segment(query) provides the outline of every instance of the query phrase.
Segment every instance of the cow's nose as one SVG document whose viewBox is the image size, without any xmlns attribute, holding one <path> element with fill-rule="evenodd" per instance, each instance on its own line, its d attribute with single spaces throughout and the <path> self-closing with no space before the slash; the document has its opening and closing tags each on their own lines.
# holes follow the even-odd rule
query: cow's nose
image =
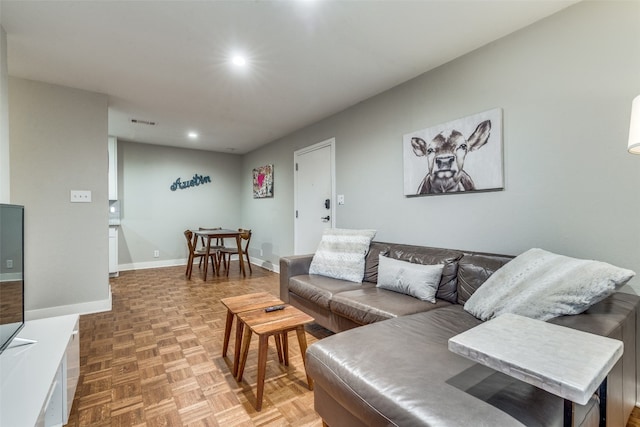
<svg viewBox="0 0 640 427">
<path fill-rule="evenodd" d="M 452 156 L 444 156 L 436 158 L 436 161 L 438 169 L 450 169 L 455 159 L 455 156 L 451 155 Z"/>
</svg>

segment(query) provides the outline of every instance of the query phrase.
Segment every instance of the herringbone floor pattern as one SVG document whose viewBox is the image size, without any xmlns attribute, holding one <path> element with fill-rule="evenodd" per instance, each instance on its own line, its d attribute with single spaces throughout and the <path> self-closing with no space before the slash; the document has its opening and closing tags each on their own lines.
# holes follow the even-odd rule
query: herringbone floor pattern
<svg viewBox="0 0 640 427">
<path fill-rule="evenodd" d="M 279 364 L 273 343 L 269 351 L 262 412 L 255 412 L 257 341 L 252 342 L 243 381 L 239 383 L 232 377 L 233 335 L 227 359 L 221 357 L 226 311 L 219 299 L 253 292 L 266 291 L 278 296 L 278 275 L 254 266 L 252 275 L 242 279 L 237 264 L 232 264 L 229 277 L 216 276 L 204 283 L 196 265 L 191 281 L 185 279 L 185 266 L 124 272 L 117 278 L 112 279 L 113 311 L 81 316 L 80 323 L 81 374 L 68 426 L 154 427 L 245 426 L 322 426 L 321 420 L 313 410 L 313 392 L 307 389 L 305 373 L 297 340 L 290 339 L 290 367 Z M 318 337 L 329 332 L 317 327 L 308 329 Z M 310 345 L 318 339 L 307 332 L 307 340 Z"/>
</svg>

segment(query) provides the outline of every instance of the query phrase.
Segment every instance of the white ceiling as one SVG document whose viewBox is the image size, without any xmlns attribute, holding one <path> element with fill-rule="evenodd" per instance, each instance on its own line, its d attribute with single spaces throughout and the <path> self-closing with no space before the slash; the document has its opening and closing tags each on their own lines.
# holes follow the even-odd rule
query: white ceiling
<svg viewBox="0 0 640 427">
<path fill-rule="evenodd" d="M 386 90 L 573 4 L 577 0 L 445 1 L 341 1 L 335 0 L 257 1 L 28 1 L 0 0 L 0 21 L 8 36 L 8 63 L 10 75 L 108 94 L 109 102 L 109 134 L 131 141 L 226 152 L 245 153 Z M 249 62 L 243 70 L 231 65 L 230 57 L 237 52 L 245 53 Z M 132 124 L 131 118 L 157 122 L 155 126 Z M 191 129 L 201 136 L 194 142 L 186 137 Z"/>
</svg>

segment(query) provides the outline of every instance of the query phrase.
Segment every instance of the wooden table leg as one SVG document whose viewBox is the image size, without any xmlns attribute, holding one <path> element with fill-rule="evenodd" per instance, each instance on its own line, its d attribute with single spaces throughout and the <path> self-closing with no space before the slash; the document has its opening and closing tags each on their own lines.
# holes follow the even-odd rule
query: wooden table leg
<svg viewBox="0 0 640 427">
<path fill-rule="evenodd" d="M 285 366 L 289 366 L 289 362 L 288 343 L 288 332 L 286 331 L 282 333 L 283 348 L 284 364 Z"/>
<path fill-rule="evenodd" d="M 188 279 L 191 280 L 193 265 L 194 258 L 192 253 L 189 254 L 188 267 L 187 266 L 188 274 Z M 193 232 L 192 242 L 192 246 L 195 252 L 197 245 L 198 236 L 194 233 Z"/>
<path fill-rule="evenodd" d="M 246 277 L 246 274 L 243 259 L 243 254 L 240 235 L 237 235 L 236 238 L 237 247 L 239 260 L 240 265 L 240 269 L 243 275 L 243 277 Z"/>
<path fill-rule="evenodd" d="M 205 258 L 204 273 L 204 281 L 206 281 L 208 268 L 208 264 L 210 256 L 210 246 L 211 238 L 209 237 L 207 237 L 206 254 Z"/>
<path fill-rule="evenodd" d="M 222 357 L 226 357 L 230 338 L 230 334 L 233 322 L 233 320 L 234 314 L 230 311 L 232 310 L 227 310 L 226 322 L 225 326 L 224 339 L 223 344 Z"/>
<path fill-rule="evenodd" d="M 279 362 L 282 363 L 284 362 L 283 356 L 282 345 L 281 337 L 279 334 L 275 334 L 274 337 L 276 342 L 276 346 Z"/>
<path fill-rule="evenodd" d="M 259 336 L 258 370 L 257 379 L 256 409 L 258 411 L 261 411 L 263 397 L 264 387 L 264 383 L 266 371 L 266 365 L 268 345 L 268 339 L 269 335 L 265 334 Z"/>
<path fill-rule="evenodd" d="M 242 379 L 245 367 L 251 340 L 252 333 L 250 327 L 244 328 L 244 332 L 242 340 L 242 348 L 241 355 L 237 372 L 237 379 L 239 382 L 243 380 Z"/>
<path fill-rule="evenodd" d="M 233 369 L 232 374 L 233 372 L 234 377 L 237 377 L 240 360 L 242 339 L 243 335 L 244 324 L 237 318 L 236 327 L 236 332 L 234 350 L 234 356 Z"/>
<path fill-rule="evenodd" d="M 299 345 L 301 352 L 305 369 L 305 373 L 306 373 L 309 390 L 313 390 L 313 382 L 312 378 L 308 374 L 306 368 L 306 353 L 307 345 L 305 331 L 303 325 L 296 327 L 296 331 L 298 338 Z"/>
</svg>

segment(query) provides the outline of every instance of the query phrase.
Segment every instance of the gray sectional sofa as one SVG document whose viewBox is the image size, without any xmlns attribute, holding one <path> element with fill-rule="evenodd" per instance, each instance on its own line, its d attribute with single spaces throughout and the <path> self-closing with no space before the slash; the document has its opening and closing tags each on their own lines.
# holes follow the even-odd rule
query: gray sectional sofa
<svg viewBox="0 0 640 427">
<path fill-rule="evenodd" d="M 280 263 L 280 298 L 314 317 L 317 323 L 337 333 L 312 344 L 307 351 L 307 370 L 315 382 L 315 408 L 326 424 L 332 427 L 347 426 L 562 426 L 563 401 L 554 395 L 472 362 L 447 350 L 448 339 L 482 322 L 463 309 L 464 303 L 495 271 L 511 260 L 510 256 L 379 242 L 372 242 L 367 255 L 363 283 L 357 283 L 308 274 L 313 255 L 282 257 Z M 636 367 L 637 313 L 640 297 L 616 292 L 581 314 L 554 318 L 550 322 L 624 341 L 624 354 L 611 372 L 608 380 L 607 425 L 624 426 L 636 402 Z M 393 258 L 421 264 L 445 264 L 434 304 L 395 292 L 376 287 L 379 254 Z M 575 405 L 576 426 L 598 425 L 600 416 L 596 396 L 586 406 Z"/>
</svg>

